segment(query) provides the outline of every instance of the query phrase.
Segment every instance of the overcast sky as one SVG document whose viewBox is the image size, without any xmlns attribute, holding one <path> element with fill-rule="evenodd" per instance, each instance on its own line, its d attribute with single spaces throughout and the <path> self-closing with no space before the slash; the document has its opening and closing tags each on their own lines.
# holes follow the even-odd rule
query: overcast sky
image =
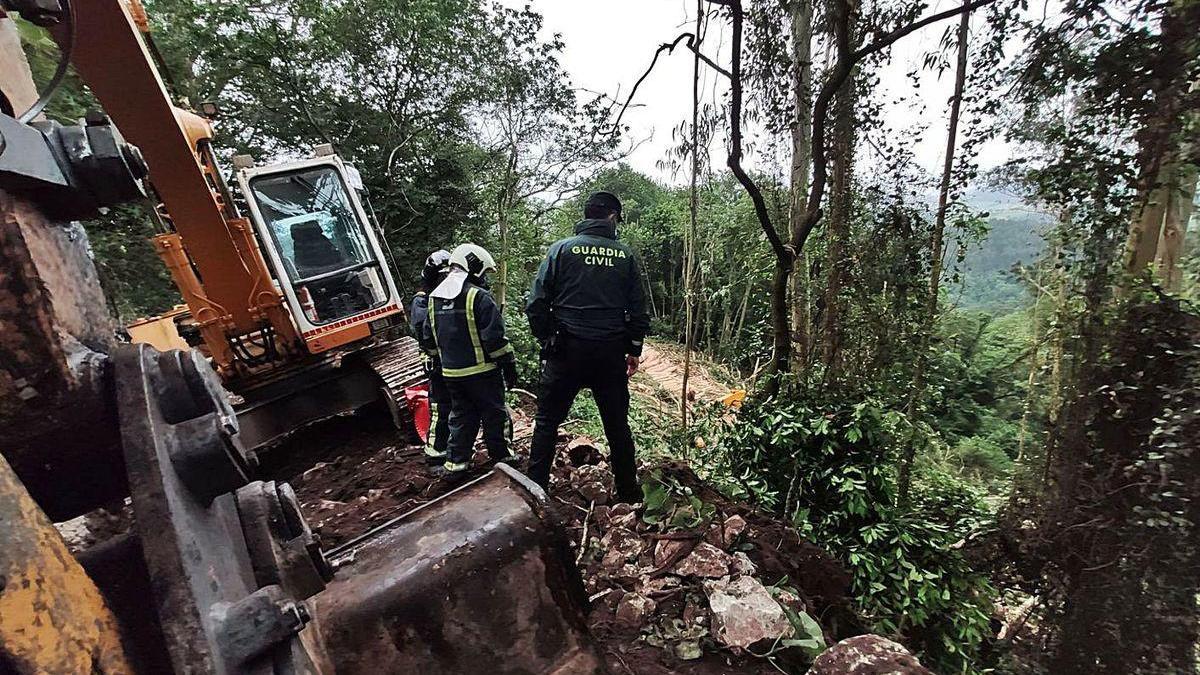
<svg viewBox="0 0 1200 675">
<path fill-rule="evenodd" d="M 637 78 L 644 72 L 659 45 L 690 29 L 695 0 L 605 0 L 596 3 L 583 0 L 501 0 L 514 8 L 529 4 L 545 17 L 545 31 L 562 35 L 566 45 L 562 60 L 576 87 L 624 99 Z M 908 36 L 894 49 L 892 63 L 882 71 L 883 98 L 901 101 L 886 108 L 887 123 L 894 128 L 927 127 L 916 148 L 917 162 L 931 172 L 939 171 L 944 150 L 946 102 L 952 90 L 952 73 L 945 73 L 940 81 L 930 73 L 915 91 L 905 75 L 919 63 L 924 53 L 936 47 L 944 30 L 955 21 L 948 20 Z M 633 137 L 646 140 L 627 160 L 637 169 L 668 181 L 673 178 L 657 166 L 672 143 L 672 129 L 691 116 L 691 60 L 689 52 L 681 48 L 671 56 L 664 55 L 648 80 L 641 86 L 633 108 L 625 115 Z M 713 24 L 705 50 L 723 63 L 728 63 L 728 26 Z M 986 168 L 1007 160 L 1007 148 L 994 143 L 982 151 L 981 162 Z M 706 75 L 706 98 L 723 95 L 728 85 L 709 70 Z M 714 140 L 713 164 L 723 165 L 724 138 Z M 929 12 L 951 7 L 949 0 L 937 0 Z M 763 158 L 750 159 L 762 167 Z"/>
</svg>

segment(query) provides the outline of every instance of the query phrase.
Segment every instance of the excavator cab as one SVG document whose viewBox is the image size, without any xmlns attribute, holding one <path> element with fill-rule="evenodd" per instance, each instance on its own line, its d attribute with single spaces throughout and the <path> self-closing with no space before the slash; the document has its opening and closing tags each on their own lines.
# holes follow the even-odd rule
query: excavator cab
<svg viewBox="0 0 1200 675">
<path fill-rule="evenodd" d="M 375 330 L 390 326 L 389 316 L 400 313 L 400 298 L 388 267 L 376 228 L 367 216 L 344 163 L 334 154 L 311 159 L 240 170 L 238 179 L 252 222 L 299 331 L 310 353 L 318 353 L 367 337 Z"/>
</svg>

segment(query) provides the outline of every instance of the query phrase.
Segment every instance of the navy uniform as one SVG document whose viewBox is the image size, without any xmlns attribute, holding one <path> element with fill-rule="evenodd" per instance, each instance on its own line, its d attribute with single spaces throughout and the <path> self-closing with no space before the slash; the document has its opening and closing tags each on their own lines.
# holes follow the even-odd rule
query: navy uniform
<svg viewBox="0 0 1200 675">
<path fill-rule="evenodd" d="M 484 275 L 496 267 L 487 251 L 472 244 L 463 244 L 451 254 L 451 270 L 446 278 L 430 295 L 424 345 L 436 350 L 441 362 L 442 372 L 451 401 L 449 421 L 449 456 L 444 465 L 447 471 L 458 472 L 468 470 L 475 439 L 482 425 L 484 441 L 491 460 L 513 462 L 509 447 L 513 426 L 504 399 L 506 384 L 513 386 L 516 380 L 515 361 L 499 308 L 483 283 Z"/>
<path fill-rule="evenodd" d="M 430 425 L 424 450 L 428 462 L 439 464 L 444 463 L 448 456 L 450 396 L 442 374 L 440 361 L 435 348 L 425 349 L 426 355 L 425 367 L 429 380 L 429 395 Z M 422 288 L 413 298 L 409 315 L 412 332 L 419 341 L 426 330 L 428 311 L 428 294 L 444 280 L 449 270 L 450 253 L 440 249 L 428 257 L 422 271 Z"/>
<path fill-rule="evenodd" d="M 608 192 L 592 194 L 585 207 L 586 219 L 575 225 L 575 235 L 552 245 L 540 267 L 527 302 L 526 312 L 534 336 L 543 344 L 543 372 L 530 457 L 529 476 L 547 488 L 559 429 L 580 389 L 591 389 L 601 416 L 610 452 L 618 499 L 631 503 L 642 500 L 636 477 L 634 444 L 628 422 L 629 400 L 628 377 L 636 368 L 649 323 L 639 264 L 631 249 L 617 239 L 616 227 L 622 210 L 618 198 Z"/>
</svg>

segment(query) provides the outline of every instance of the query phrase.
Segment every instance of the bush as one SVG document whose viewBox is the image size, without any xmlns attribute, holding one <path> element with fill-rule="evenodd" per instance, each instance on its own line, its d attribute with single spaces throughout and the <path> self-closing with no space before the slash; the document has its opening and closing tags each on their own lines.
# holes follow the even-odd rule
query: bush
<svg viewBox="0 0 1200 675">
<path fill-rule="evenodd" d="M 960 440 L 951 451 L 951 458 L 965 474 L 984 479 L 993 479 L 1002 478 L 1007 475 L 1012 466 L 1012 460 L 1001 446 L 988 437 L 971 436 Z"/>
<path fill-rule="evenodd" d="M 988 523 L 982 495 L 950 475 L 924 472 L 916 477 L 910 506 L 895 505 L 895 462 L 901 442 L 933 442 L 927 427 L 913 427 L 901 413 L 885 409 L 873 400 L 834 399 L 822 393 L 792 392 L 780 401 L 750 401 L 734 419 L 714 416 L 698 425 L 708 471 L 725 478 L 716 482 L 789 519 L 808 538 L 841 559 L 853 573 L 852 589 L 859 609 L 879 633 L 898 636 L 935 669 L 946 672 L 970 672 L 979 669 L 978 654 L 987 634 L 994 591 L 983 576 L 974 572 L 955 546 Z"/>
<path fill-rule="evenodd" d="M 506 331 L 514 352 L 519 380 L 522 387 L 537 393 L 540 377 L 540 347 L 531 332 L 527 318 L 522 311 L 524 303 L 511 303 L 504 309 L 504 316 Z"/>
</svg>

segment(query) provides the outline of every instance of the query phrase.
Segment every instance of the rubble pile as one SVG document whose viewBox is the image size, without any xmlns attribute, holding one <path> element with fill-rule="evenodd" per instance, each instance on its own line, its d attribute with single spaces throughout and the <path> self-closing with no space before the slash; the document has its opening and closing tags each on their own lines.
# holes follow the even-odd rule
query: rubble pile
<svg viewBox="0 0 1200 675">
<path fill-rule="evenodd" d="M 818 547 L 801 539 L 793 528 L 725 498 L 680 464 L 642 469 L 642 480 L 649 487 L 643 508 L 636 513 L 629 504 L 611 504 L 612 476 L 603 452 L 588 438 L 562 435 L 552 480 L 550 511 L 561 523 L 574 552 L 592 606 L 587 623 L 613 674 L 633 675 L 805 672 L 821 648 L 840 638 L 865 633 L 847 598 L 850 574 Z M 457 483 L 429 472 L 420 449 L 403 444 L 389 425 L 351 418 L 294 438 L 281 456 L 288 462 L 271 470 L 275 476 L 293 482 L 307 517 L 327 548 L 334 547 L 452 489 Z M 927 674 L 911 655 L 896 653 L 882 637 L 843 641 L 816 660 L 812 673 L 869 675 L 888 672 Z M 519 440 L 528 425 L 524 418 L 516 427 Z M 475 474 L 487 470 L 481 454 Z"/>
<path fill-rule="evenodd" d="M 807 665 L 837 633 L 856 632 L 846 596 L 849 574 L 819 548 L 800 540 L 792 529 L 728 500 L 704 484 L 686 467 L 674 465 L 649 470 L 643 474 L 647 495 L 641 512 L 624 503 L 611 503 L 612 474 L 592 440 L 582 437 L 564 441 L 553 475 L 551 494 L 574 548 L 586 590 L 594 602 L 588 624 L 608 652 L 614 672 L 775 672 L 804 672 Z"/>
</svg>

